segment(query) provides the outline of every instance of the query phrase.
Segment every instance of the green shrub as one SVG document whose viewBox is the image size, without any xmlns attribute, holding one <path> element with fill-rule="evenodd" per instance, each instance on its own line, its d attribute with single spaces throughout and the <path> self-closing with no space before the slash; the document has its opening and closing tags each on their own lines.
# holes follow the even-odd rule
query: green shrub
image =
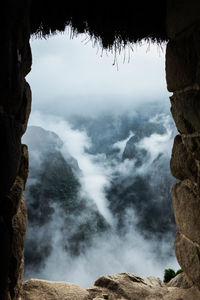
<svg viewBox="0 0 200 300">
<path fill-rule="evenodd" d="M 176 276 L 184 271 L 181 269 L 179 269 L 178 271 L 177 269 Z"/>
<path fill-rule="evenodd" d="M 167 283 L 173 278 L 179 274 L 183 272 L 183 270 L 181 269 L 177 270 L 176 272 L 172 269 L 168 268 L 170 269 L 165 269 L 164 274 L 164 283 Z"/>
<path fill-rule="evenodd" d="M 176 274 L 174 270 L 169 268 L 170 269 L 165 269 L 164 274 L 164 283 L 168 283 L 170 280 L 176 276 Z"/>
</svg>

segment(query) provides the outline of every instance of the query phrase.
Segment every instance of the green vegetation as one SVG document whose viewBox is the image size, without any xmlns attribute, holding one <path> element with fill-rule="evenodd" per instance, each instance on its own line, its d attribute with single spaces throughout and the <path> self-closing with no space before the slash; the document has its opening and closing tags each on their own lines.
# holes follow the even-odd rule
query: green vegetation
<svg viewBox="0 0 200 300">
<path fill-rule="evenodd" d="M 176 272 L 176 276 L 177 275 L 183 272 L 183 271 L 184 270 L 180 269 Z"/>
<path fill-rule="evenodd" d="M 177 271 L 176 273 L 173 269 L 169 268 L 170 269 L 165 269 L 164 274 L 164 283 L 167 283 L 173 278 L 179 274 L 183 272 L 182 269 L 177 270 Z"/>
</svg>

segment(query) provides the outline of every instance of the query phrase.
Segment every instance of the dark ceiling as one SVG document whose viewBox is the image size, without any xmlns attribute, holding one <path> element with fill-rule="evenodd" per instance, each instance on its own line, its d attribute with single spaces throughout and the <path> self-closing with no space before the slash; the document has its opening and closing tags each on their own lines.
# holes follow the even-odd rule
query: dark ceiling
<svg viewBox="0 0 200 300">
<path fill-rule="evenodd" d="M 145 38 L 159 42 L 166 41 L 167 37 L 165 29 L 166 11 L 166 5 L 165 0 L 153 1 L 111 1 L 107 0 L 95 1 L 88 0 L 82 1 L 74 1 L 60 0 L 54 1 L 42 0 L 33 0 L 31 8 L 31 29 L 32 33 L 42 36 L 46 36 L 50 34 L 54 34 L 58 31 L 64 31 L 67 25 L 71 26 L 72 32 L 77 33 L 88 32 L 93 40 L 98 40 L 103 48 L 121 47 L 130 43 L 135 43 Z"/>
</svg>

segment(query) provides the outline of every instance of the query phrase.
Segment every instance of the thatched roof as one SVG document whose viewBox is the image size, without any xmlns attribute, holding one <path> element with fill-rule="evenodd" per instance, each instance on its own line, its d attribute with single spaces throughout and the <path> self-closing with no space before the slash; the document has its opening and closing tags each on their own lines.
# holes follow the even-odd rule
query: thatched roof
<svg viewBox="0 0 200 300">
<path fill-rule="evenodd" d="M 112 47 L 113 45 L 121 45 L 138 42 L 144 38 L 150 38 L 159 42 L 167 40 L 165 28 L 165 21 L 166 9 L 165 0 L 147 1 L 135 0 L 122 1 L 102 0 L 98 1 L 92 0 L 79 1 L 73 0 L 69 1 L 65 0 L 58 0 L 54 1 L 48 0 L 32 0 L 31 17 L 31 26 L 32 32 L 44 36 L 55 33 L 57 31 L 63 31 L 67 25 L 70 25 L 75 32 L 80 33 L 87 32 L 92 37 L 99 40 L 103 47 L 108 48 Z"/>
</svg>

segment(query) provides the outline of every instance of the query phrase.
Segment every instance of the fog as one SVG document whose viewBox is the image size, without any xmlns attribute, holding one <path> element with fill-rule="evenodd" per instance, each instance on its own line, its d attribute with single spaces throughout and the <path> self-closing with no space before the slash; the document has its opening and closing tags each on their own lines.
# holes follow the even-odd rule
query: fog
<svg viewBox="0 0 200 300">
<path fill-rule="evenodd" d="M 169 113 L 169 94 L 166 90 L 164 67 L 165 45 L 162 49 L 155 45 L 144 44 L 133 46 L 133 49 L 117 57 L 117 64 L 113 53 L 108 53 L 92 46 L 92 42 L 86 43 L 83 35 L 71 40 L 66 33 L 46 40 L 32 40 L 33 58 L 33 70 L 27 78 L 33 90 L 33 105 L 29 126 L 38 126 L 44 130 L 32 127 L 33 136 L 28 129 L 22 141 L 28 144 L 30 156 L 30 171 L 26 194 L 29 217 L 29 223 L 26 241 L 25 258 L 25 279 L 34 277 L 51 280 L 63 280 L 77 283 L 84 287 L 89 287 L 100 275 L 118 272 L 130 272 L 142 276 L 159 276 L 162 280 L 165 267 L 179 269 L 173 250 L 173 236 L 176 229 L 174 224 L 170 199 L 170 189 L 173 182 L 169 170 L 169 162 L 175 129 Z M 62 204 L 56 195 L 50 191 L 52 183 L 62 170 L 66 161 L 69 173 L 73 175 L 78 187 L 73 200 L 68 195 Z M 125 150 L 130 148 L 134 157 L 125 157 Z M 51 172 L 53 163 L 53 179 L 45 179 Z M 68 208 L 68 203 L 74 202 L 76 207 Z"/>
</svg>

